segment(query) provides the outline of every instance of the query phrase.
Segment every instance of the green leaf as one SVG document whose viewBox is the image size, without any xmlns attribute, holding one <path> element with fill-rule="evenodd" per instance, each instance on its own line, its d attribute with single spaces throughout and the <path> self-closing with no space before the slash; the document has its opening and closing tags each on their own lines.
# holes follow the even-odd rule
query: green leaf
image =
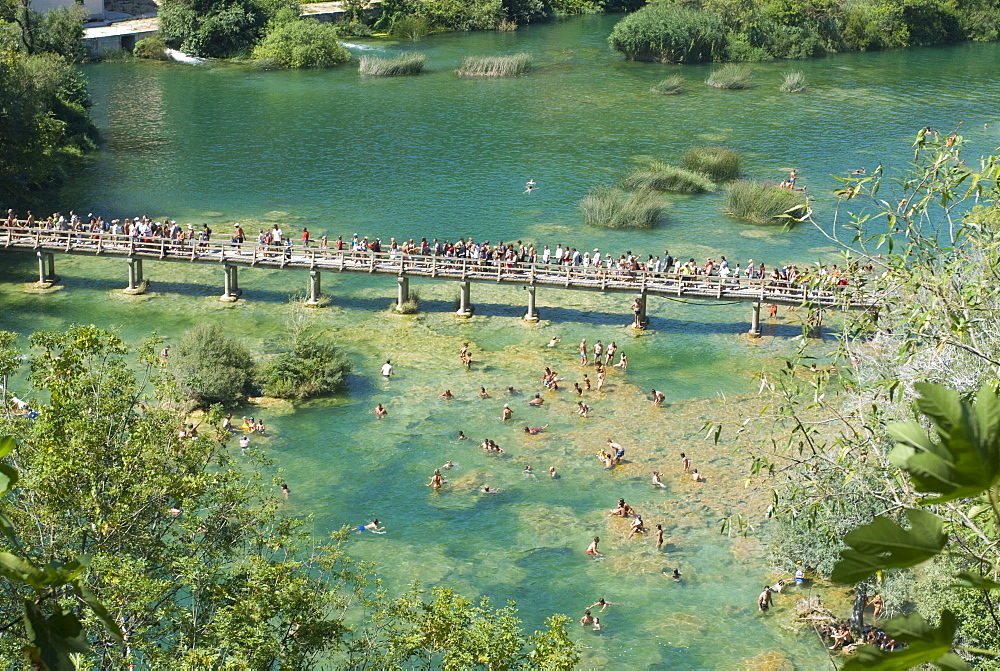
<svg viewBox="0 0 1000 671">
<path fill-rule="evenodd" d="M 987 578 L 976 572 L 967 571 L 963 571 L 955 575 L 958 582 L 952 587 L 970 588 L 983 590 L 996 589 L 1000 589 L 1000 582 Z"/>
<path fill-rule="evenodd" d="M 879 571 L 891 568 L 902 568 L 914 566 L 927 560 L 940 553 L 947 542 L 947 535 L 944 531 L 942 518 L 922 510 L 907 510 L 903 512 L 910 523 L 910 530 L 905 529 L 890 519 L 881 517 L 847 534 L 844 539 L 849 548 L 841 551 L 841 559 L 835 564 L 831 577 L 833 581 L 843 583 L 855 583 L 870 577 Z"/>
<path fill-rule="evenodd" d="M 42 663 L 47 671 L 76 671 L 76 666 L 68 655 L 73 652 L 86 653 L 90 650 L 82 625 L 72 612 L 59 610 L 48 617 L 38 606 L 26 598 L 24 602 L 25 624 L 29 645 L 27 650 L 29 657 Z"/>
<path fill-rule="evenodd" d="M 921 395 L 916 405 L 932 422 L 939 441 L 935 441 L 914 422 L 889 425 L 889 433 L 899 442 L 889 455 L 892 463 L 909 474 L 916 490 L 925 493 L 938 493 L 937 497 L 926 499 L 923 503 L 936 503 L 975 496 L 992 487 L 1000 480 L 1000 401 L 995 390 L 985 384 L 978 392 L 975 405 L 960 400 L 958 393 L 939 385 L 920 383 L 915 386 Z"/>
<path fill-rule="evenodd" d="M 15 441 L 13 436 L 6 435 L 8 436 L 0 436 L 0 458 L 4 458 L 11 453 L 15 446 Z"/>
<path fill-rule="evenodd" d="M 119 643 L 124 644 L 123 634 L 118 624 L 108 611 L 82 580 L 78 579 L 72 582 L 73 587 L 81 598 L 91 609 L 97 618 L 101 621 L 105 628 Z"/>
<path fill-rule="evenodd" d="M 14 487 L 18 480 L 18 474 L 17 470 L 10 466 L 5 464 L 0 464 L 0 496 L 3 496 L 9 493 Z"/>
<path fill-rule="evenodd" d="M 0 575 L 13 582 L 26 584 L 37 589 L 44 589 L 44 572 L 36 567 L 27 560 L 6 552 L 0 552 Z"/>
<path fill-rule="evenodd" d="M 902 671 L 930 662 L 940 668 L 955 671 L 968 670 L 968 664 L 951 651 L 958 623 L 953 613 L 946 610 L 941 613 L 941 623 L 937 628 L 931 627 L 919 613 L 895 617 L 883 623 L 882 627 L 889 637 L 908 645 L 900 651 L 881 651 L 873 646 L 862 646 L 858 648 L 855 656 L 844 665 L 843 671 L 873 670 L 878 671 Z"/>
</svg>

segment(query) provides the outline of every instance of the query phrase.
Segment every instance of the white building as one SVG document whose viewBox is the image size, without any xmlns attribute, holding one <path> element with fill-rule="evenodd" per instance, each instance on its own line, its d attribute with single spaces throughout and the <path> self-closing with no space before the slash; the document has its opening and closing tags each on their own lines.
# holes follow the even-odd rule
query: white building
<svg viewBox="0 0 1000 671">
<path fill-rule="evenodd" d="M 71 7 L 77 4 L 84 5 L 88 12 L 90 21 L 101 20 L 105 18 L 104 0 L 81 0 L 78 3 L 73 0 L 32 0 L 31 6 L 36 12 L 44 13 L 59 7 Z"/>
</svg>

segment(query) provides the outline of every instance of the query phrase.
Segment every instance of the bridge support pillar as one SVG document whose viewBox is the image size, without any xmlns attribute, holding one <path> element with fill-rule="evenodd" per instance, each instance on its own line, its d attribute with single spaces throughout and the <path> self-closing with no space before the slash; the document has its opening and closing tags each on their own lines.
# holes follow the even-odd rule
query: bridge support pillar
<svg viewBox="0 0 1000 671">
<path fill-rule="evenodd" d="M 320 271 L 316 270 L 310 270 L 309 297 L 305 304 L 308 307 L 320 307 L 324 306 L 322 300 Z"/>
<path fill-rule="evenodd" d="M 37 252 L 39 268 L 39 279 L 36 286 L 44 288 L 47 288 L 58 282 L 61 279 L 55 274 L 54 267 L 54 253 L 39 251 Z"/>
<path fill-rule="evenodd" d="M 641 291 L 636 297 L 633 306 L 634 321 L 632 325 L 632 329 L 643 330 L 648 322 L 647 313 L 647 296 L 645 291 Z"/>
<path fill-rule="evenodd" d="M 761 333 L 760 326 L 760 312 L 761 304 L 758 300 L 751 303 L 752 310 L 750 330 L 747 333 L 752 337 L 760 337 Z"/>
<path fill-rule="evenodd" d="M 133 257 L 127 257 L 128 269 L 128 286 L 123 292 L 130 295 L 138 295 L 144 293 L 145 289 L 142 264 L 142 259 Z"/>
<path fill-rule="evenodd" d="M 405 303 L 409 301 L 409 278 L 404 276 L 399 276 L 397 279 L 397 303 L 395 309 L 398 312 L 403 312 Z"/>
<path fill-rule="evenodd" d="M 471 291 L 470 290 L 470 282 L 466 281 L 461 281 L 459 284 L 460 289 L 459 302 L 459 306 L 455 316 L 462 318 L 468 318 L 472 316 L 473 308 L 470 304 Z"/>
<path fill-rule="evenodd" d="M 237 301 L 241 293 L 238 287 L 238 267 L 234 265 L 223 264 L 224 276 L 224 293 L 219 299 L 224 302 L 232 302 Z"/>
<path fill-rule="evenodd" d="M 536 306 L 536 288 L 533 284 L 526 287 L 528 294 L 528 302 L 527 311 L 524 316 L 524 320 L 530 322 L 537 322 L 539 319 L 539 315 Z"/>
</svg>

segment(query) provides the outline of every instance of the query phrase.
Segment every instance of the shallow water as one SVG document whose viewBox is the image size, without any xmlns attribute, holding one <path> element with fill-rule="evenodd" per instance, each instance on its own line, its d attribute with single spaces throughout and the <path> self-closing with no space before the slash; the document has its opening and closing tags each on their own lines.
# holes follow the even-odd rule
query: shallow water
<svg viewBox="0 0 1000 671">
<path fill-rule="evenodd" d="M 721 518 L 749 511 L 755 501 L 728 443 L 714 449 L 701 428 L 720 411 L 702 400 L 757 390 L 752 375 L 795 349 L 799 332 L 794 311 L 764 323 L 764 339 L 746 340 L 749 306 L 650 301 L 651 328 L 638 335 L 627 328 L 629 297 L 539 289 L 540 324 L 522 322 L 527 296 L 517 288 L 473 284 L 474 319 L 454 319 L 457 286 L 413 280 L 422 302 L 421 314 L 401 317 L 386 312 L 397 288 L 390 279 L 324 274 L 330 308 L 308 311 L 297 305 L 306 287 L 306 273 L 241 270 L 242 301 L 222 304 L 222 271 L 207 266 L 145 263 L 152 290 L 145 296 L 124 297 L 124 261 L 57 257 L 61 286 L 44 294 L 29 288 L 36 268 L 31 256 L 3 254 L 0 258 L 0 328 L 26 332 L 82 321 L 119 329 L 132 342 L 153 331 L 174 343 L 194 323 L 217 320 L 262 355 L 282 349 L 285 320 L 302 317 L 335 336 L 356 364 L 346 393 L 332 399 L 246 410 L 265 416 L 271 434 L 253 446 L 274 458 L 291 487 L 290 512 L 316 514 L 317 533 L 378 518 L 389 528 L 386 536 L 354 536 L 348 549 L 355 557 L 382 561 L 380 573 L 392 589 L 416 580 L 489 596 L 496 605 L 515 598 L 529 631 L 554 611 L 577 617 L 600 596 L 612 602 L 599 632 L 572 630 L 586 648 L 582 668 L 731 668 L 774 651 L 801 668 L 822 666 L 826 657 L 814 639 L 781 626 L 792 598 L 779 596 L 776 613 L 760 619 L 753 604 L 767 574 L 754 543 L 719 535 Z M 35 212 L 74 208 L 114 216 L 167 216 L 228 230 L 228 221 L 280 222 L 287 232 L 306 224 L 314 235 L 513 239 L 624 251 L 764 260 L 768 264 L 832 259 L 833 245 L 808 226 L 785 232 L 747 226 L 722 215 L 720 196 L 675 197 L 665 225 L 651 233 L 597 231 L 583 227 L 576 203 L 592 185 L 617 181 L 643 156 L 673 161 L 692 144 L 724 144 L 744 152 L 749 176 L 777 181 L 796 167 L 824 221 L 832 211 L 832 176 L 878 162 L 901 167 L 916 129 L 927 124 L 948 132 L 960 122 L 975 157 L 997 145 L 995 104 L 980 92 L 996 82 L 997 44 L 833 57 L 817 61 L 755 65 L 759 87 L 745 92 L 715 91 L 701 84 L 711 68 L 625 63 L 605 46 L 614 17 L 584 17 L 505 33 L 437 36 L 418 43 L 358 43 L 355 53 L 423 51 L 430 71 L 419 78 L 361 79 L 352 65 L 327 72 L 259 73 L 233 67 L 148 63 L 86 67 L 107 145 L 81 179 L 32 203 Z M 591 418 L 574 416 L 572 382 L 581 379 L 575 344 L 616 341 L 631 361 L 627 373 L 611 372 L 605 393 L 587 392 Z M 528 77 L 502 81 L 459 80 L 452 72 L 466 54 L 531 52 L 534 66 Z M 651 538 L 627 541 L 627 524 L 605 514 L 621 496 L 668 532 L 667 552 L 656 554 Z M 536 410 L 523 402 L 538 390 L 543 367 L 552 366 L 571 383 Z M 607 473 L 593 456 L 610 436 L 626 445 L 626 464 Z M 649 87 L 678 70 L 689 80 L 688 93 L 677 97 L 650 95 Z M 782 71 L 803 69 L 811 88 L 802 96 L 778 93 Z M 677 453 L 685 450 L 709 479 L 701 486 L 679 477 Z M 458 463 L 441 493 L 422 486 L 448 458 Z M 520 389 L 511 423 L 500 423 L 504 387 Z M 475 445 L 490 436 L 508 452 L 501 458 L 485 455 Z M 463 342 L 471 342 L 473 369 L 463 370 L 456 353 Z M 604 560 L 587 559 L 582 550 L 599 534 Z M 653 409 L 646 395 L 654 387 L 667 394 L 667 406 Z M 653 490 L 649 477 L 654 467 L 664 471 L 667 490 Z M 377 370 L 390 357 L 398 374 L 386 383 Z M 686 574 L 679 586 L 661 574 L 676 565 Z M 548 432 L 528 438 L 522 427 L 547 425 Z M 377 421 L 371 408 L 385 403 L 390 417 Z M 520 193 L 528 177 L 540 185 L 531 196 Z M 476 493 L 484 483 L 502 490 L 494 496 Z M 445 387 L 457 396 L 451 402 L 436 399 Z M 562 476 L 554 481 L 542 474 L 552 465 Z M 459 428 L 473 440 L 453 443 Z M 527 463 L 540 475 L 521 475 Z M 482 385 L 494 398 L 477 398 Z"/>
</svg>

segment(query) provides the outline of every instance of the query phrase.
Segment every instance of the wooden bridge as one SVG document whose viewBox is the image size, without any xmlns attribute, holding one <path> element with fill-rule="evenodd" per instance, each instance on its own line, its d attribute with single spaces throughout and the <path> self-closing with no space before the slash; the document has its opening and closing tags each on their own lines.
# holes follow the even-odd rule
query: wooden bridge
<svg viewBox="0 0 1000 671">
<path fill-rule="evenodd" d="M 126 293 L 142 293 L 148 284 L 143 277 L 143 261 L 214 264 L 222 269 L 223 301 L 236 301 L 241 294 L 237 273 L 241 267 L 307 271 L 309 275 L 309 297 L 305 305 L 322 306 L 321 279 L 322 272 L 391 275 L 397 278 L 397 310 L 409 299 L 409 278 L 456 281 L 460 289 L 457 317 L 472 316 L 471 282 L 524 286 L 527 290 L 526 321 L 537 321 L 536 296 L 537 287 L 630 294 L 635 296 L 634 328 L 642 328 L 646 321 L 646 306 L 649 295 L 703 301 L 746 302 L 752 306 L 750 335 L 760 335 L 760 307 L 766 303 L 808 307 L 815 310 L 874 309 L 878 297 L 864 291 L 863 274 L 850 278 L 848 284 L 838 284 L 830 277 L 807 272 L 794 283 L 770 279 L 724 278 L 719 276 L 690 275 L 538 263 L 510 263 L 435 255 L 342 251 L 319 248 L 315 245 L 263 246 L 249 241 L 238 244 L 222 239 L 180 242 L 163 238 L 143 238 L 105 233 L 59 231 L 0 226 L 0 244 L 4 250 L 31 250 L 37 252 L 40 287 L 56 283 L 55 254 L 115 257 L 126 259 L 128 270 Z"/>
</svg>

